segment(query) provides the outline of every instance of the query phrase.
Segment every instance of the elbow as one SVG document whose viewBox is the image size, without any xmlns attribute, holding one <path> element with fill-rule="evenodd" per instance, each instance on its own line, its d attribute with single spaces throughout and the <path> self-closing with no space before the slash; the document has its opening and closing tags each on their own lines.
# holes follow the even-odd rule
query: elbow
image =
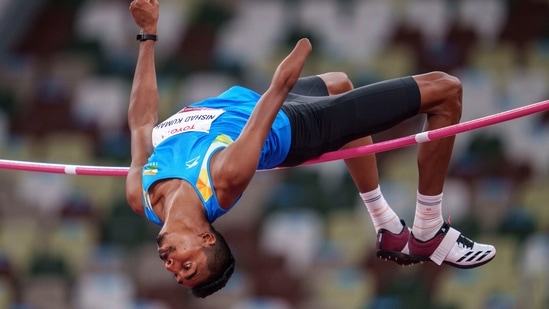
<svg viewBox="0 0 549 309">
<path fill-rule="evenodd" d="M 288 69 L 284 69 L 279 71 L 275 79 L 273 79 L 272 84 L 271 86 L 276 89 L 278 89 L 286 93 L 289 93 L 294 86 L 297 81 L 299 77 L 299 73 L 297 73 L 293 70 Z"/>
<path fill-rule="evenodd" d="M 134 192 L 127 191 L 126 194 L 126 200 L 129 206 L 133 211 L 134 212 L 139 215 L 142 216 L 144 215 L 144 210 L 142 202 L 141 196 L 142 195 L 133 193 Z"/>
</svg>

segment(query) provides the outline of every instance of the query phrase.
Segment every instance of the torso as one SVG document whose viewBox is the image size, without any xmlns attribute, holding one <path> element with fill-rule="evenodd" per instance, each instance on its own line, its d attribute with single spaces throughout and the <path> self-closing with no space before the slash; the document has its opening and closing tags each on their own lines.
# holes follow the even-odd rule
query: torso
<svg viewBox="0 0 549 309">
<path fill-rule="evenodd" d="M 189 203 L 186 205 L 196 205 L 203 210 L 201 201 L 198 197 L 191 185 L 184 181 L 179 179 L 166 179 L 153 184 L 149 190 L 150 201 L 154 211 L 160 220 L 164 222 L 165 218 L 164 213 L 164 207 L 167 206 L 168 200 L 172 198 L 174 192 L 184 195 Z"/>
<path fill-rule="evenodd" d="M 189 192 L 187 196 L 196 196 L 196 200 L 199 204 L 201 202 L 193 188 L 188 182 L 180 179 L 164 179 L 166 180 L 161 180 L 153 184 L 149 189 L 149 198 L 154 210 L 158 214 L 163 208 L 164 202 L 164 198 L 170 194 L 168 193 L 180 189 L 181 189 Z M 218 186 L 216 179 L 219 179 L 218 174 L 215 169 L 211 169 L 210 172 L 213 184 L 213 188 L 216 194 L 219 205 L 224 209 L 229 209 L 238 199 L 242 192 L 235 194 L 234 190 L 232 190 L 223 186 Z M 215 166 L 216 157 L 224 151 L 221 150 L 215 153 L 211 159 L 211 165 Z"/>
<path fill-rule="evenodd" d="M 142 172 L 143 194 L 145 213 L 150 220 L 158 224 L 163 224 L 154 218 L 162 198 L 161 189 L 164 183 L 170 183 L 175 179 L 184 182 L 183 187 L 192 189 L 193 195 L 197 197 L 205 208 L 211 222 L 222 215 L 236 203 L 242 192 L 236 192 L 230 187 L 230 181 L 224 181 L 216 170 L 216 164 L 228 145 L 237 139 L 256 103 L 259 95 L 240 87 L 234 87 L 218 97 L 196 103 L 169 118 L 153 129 L 153 140 L 154 150 Z M 261 153 L 258 169 L 271 168 L 283 161 L 289 149 L 290 127 L 287 117 L 281 112 L 273 124 L 273 128 L 265 143 L 265 150 Z M 223 168 L 220 162 L 218 168 Z"/>
</svg>

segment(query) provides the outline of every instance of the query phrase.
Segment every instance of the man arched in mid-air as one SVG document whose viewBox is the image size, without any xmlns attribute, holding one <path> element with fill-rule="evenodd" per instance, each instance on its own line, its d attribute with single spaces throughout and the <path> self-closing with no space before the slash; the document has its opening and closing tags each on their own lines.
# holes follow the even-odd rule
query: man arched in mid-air
<svg viewBox="0 0 549 309">
<path fill-rule="evenodd" d="M 131 135 L 131 167 L 126 181 L 127 199 L 132 210 L 161 226 L 158 238 L 158 252 L 167 270 L 173 273 L 177 282 L 191 289 L 196 297 L 205 297 L 223 287 L 234 270 L 235 261 L 225 240 L 212 226 L 212 222 L 229 211 L 238 201 L 257 170 L 296 165 L 329 151 L 373 143 L 370 135 L 389 128 L 417 114 L 426 114 L 425 130 L 431 130 L 459 123 L 462 92 L 459 80 L 440 71 L 394 79 L 354 89 L 345 73 L 335 72 L 300 78 L 301 71 L 312 47 L 307 39 L 299 40 L 294 49 L 279 65 L 266 92 L 261 95 L 240 86 L 233 87 L 218 96 L 189 105 L 159 124 L 157 114 L 159 98 L 154 61 L 159 5 L 157 0 L 134 0 L 130 5 L 130 11 L 140 31 L 138 57 L 130 99 L 128 118 Z M 369 155 L 345 160 L 346 166 L 373 221 L 377 235 L 377 256 L 405 265 L 428 261 L 463 268 L 477 267 L 491 260 L 497 252 L 493 246 L 473 242 L 443 221 L 441 208 L 443 187 L 453 147 L 454 136 L 419 145 L 417 159 L 419 177 L 417 199 L 414 203 L 416 211 L 412 228 L 408 228 L 387 203 L 379 187 L 375 155 Z"/>
</svg>

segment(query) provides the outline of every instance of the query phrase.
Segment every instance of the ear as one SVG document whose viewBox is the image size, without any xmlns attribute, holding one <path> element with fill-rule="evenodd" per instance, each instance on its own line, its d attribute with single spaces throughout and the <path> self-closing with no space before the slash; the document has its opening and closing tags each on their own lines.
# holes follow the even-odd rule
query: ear
<svg viewBox="0 0 549 309">
<path fill-rule="evenodd" d="M 216 242 L 216 238 L 214 234 L 209 232 L 204 232 L 199 235 L 202 239 L 204 245 L 207 246 L 213 246 Z"/>
</svg>

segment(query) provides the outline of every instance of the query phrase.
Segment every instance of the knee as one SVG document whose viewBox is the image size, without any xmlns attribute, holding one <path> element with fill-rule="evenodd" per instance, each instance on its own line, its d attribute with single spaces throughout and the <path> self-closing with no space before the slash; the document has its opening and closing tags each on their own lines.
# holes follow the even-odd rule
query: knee
<svg viewBox="0 0 549 309">
<path fill-rule="evenodd" d="M 447 100 L 452 100 L 461 101 L 462 93 L 463 90 L 461 81 L 456 77 L 445 72 L 435 71 L 436 72 L 426 73 L 430 75 L 432 80 L 437 86 L 441 95 Z"/>
<path fill-rule="evenodd" d="M 456 77 L 445 72 L 435 71 L 436 72 L 427 73 L 425 76 L 431 86 L 429 91 L 431 97 L 434 102 L 438 103 L 436 108 L 440 113 L 440 109 L 449 116 L 454 122 L 458 122 L 460 120 L 462 112 L 462 101 L 463 87 L 461 81 Z"/>
<path fill-rule="evenodd" d="M 449 74 L 444 73 L 443 82 L 445 85 L 447 98 L 446 96 L 446 107 L 453 116 L 456 122 L 460 120 L 462 113 L 462 102 L 463 86 L 460 80 L 456 77 Z"/>
<path fill-rule="evenodd" d="M 349 91 L 353 89 L 354 87 L 352 83 L 345 72 L 330 72 L 318 75 L 324 82 L 330 95 L 340 94 Z"/>
</svg>

